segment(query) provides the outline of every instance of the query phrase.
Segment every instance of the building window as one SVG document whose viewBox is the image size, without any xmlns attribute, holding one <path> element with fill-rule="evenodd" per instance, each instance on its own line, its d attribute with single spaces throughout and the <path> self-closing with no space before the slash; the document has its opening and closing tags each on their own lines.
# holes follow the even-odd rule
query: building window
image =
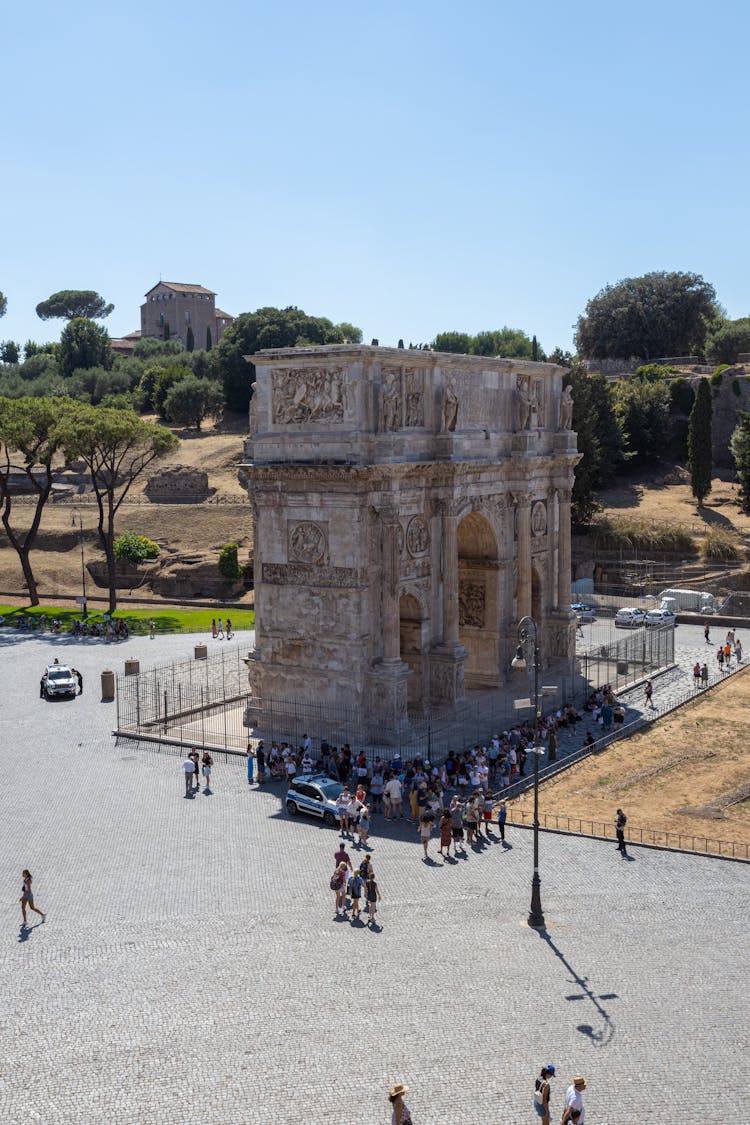
<svg viewBox="0 0 750 1125">
<path fill-rule="evenodd" d="M 164 326 L 164 315 L 162 312 L 159 316 L 159 322 L 160 326 Z"/>
<path fill-rule="evenodd" d="M 185 310 L 185 324 L 189 326 L 191 319 L 189 310 Z"/>
</svg>

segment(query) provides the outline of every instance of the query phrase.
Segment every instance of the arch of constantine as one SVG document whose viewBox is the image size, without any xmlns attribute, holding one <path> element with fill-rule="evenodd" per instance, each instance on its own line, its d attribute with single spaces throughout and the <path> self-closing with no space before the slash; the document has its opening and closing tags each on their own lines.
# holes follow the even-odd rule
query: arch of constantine
<svg viewBox="0 0 750 1125">
<path fill-rule="evenodd" d="M 256 380 L 243 468 L 254 514 L 256 647 L 249 661 L 251 688 L 261 707 L 263 698 L 311 700 L 357 708 L 383 733 L 399 731 L 429 706 L 454 704 L 470 691 L 502 687 L 517 643 L 517 620 L 529 613 L 538 621 L 544 662 L 570 662 L 574 654 L 574 620 L 570 610 L 570 501 L 577 454 L 569 390 L 562 390 L 563 369 L 551 364 L 378 347 L 340 345 L 263 351 L 253 356 Z"/>
</svg>

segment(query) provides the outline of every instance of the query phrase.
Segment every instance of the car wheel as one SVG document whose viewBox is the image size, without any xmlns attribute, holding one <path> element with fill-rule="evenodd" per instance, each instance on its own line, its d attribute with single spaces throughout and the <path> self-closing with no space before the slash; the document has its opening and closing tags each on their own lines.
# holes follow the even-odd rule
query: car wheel
<svg viewBox="0 0 750 1125">
<path fill-rule="evenodd" d="M 323 818 L 324 822 L 327 826 L 332 827 L 336 825 L 336 818 L 332 812 L 326 811 Z"/>
<path fill-rule="evenodd" d="M 298 808 L 296 804 L 293 800 L 287 800 L 286 804 L 286 808 L 289 815 L 294 816 L 298 814 Z"/>
</svg>

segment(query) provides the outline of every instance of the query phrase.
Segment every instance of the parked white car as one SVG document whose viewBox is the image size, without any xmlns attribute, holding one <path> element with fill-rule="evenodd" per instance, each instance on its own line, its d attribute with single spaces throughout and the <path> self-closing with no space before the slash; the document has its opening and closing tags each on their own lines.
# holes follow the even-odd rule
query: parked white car
<svg viewBox="0 0 750 1125">
<path fill-rule="evenodd" d="M 676 616 L 670 609 L 664 608 L 659 609 L 653 609 L 648 612 L 645 617 L 644 624 L 647 627 L 664 627 L 676 624 Z"/>
<path fill-rule="evenodd" d="M 646 615 L 642 609 L 631 607 L 626 607 L 617 611 L 614 620 L 615 627 L 622 628 L 632 628 L 641 626 L 644 622 Z"/>
</svg>

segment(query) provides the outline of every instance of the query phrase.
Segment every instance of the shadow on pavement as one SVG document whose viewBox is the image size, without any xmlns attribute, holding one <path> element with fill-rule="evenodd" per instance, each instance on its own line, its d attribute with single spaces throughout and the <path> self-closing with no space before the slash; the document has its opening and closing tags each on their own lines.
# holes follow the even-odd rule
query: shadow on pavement
<svg viewBox="0 0 750 1125">
<path fill-rule="evenodd" d="M 564 997 L 567 1001 L 574 1002 L 580 1001 L 587 1002 L 595 1011 L 600 1023 L 598 1031 L 593 1025 L 585 1023 L 578 1024 L 576 1029 L 590 1040 L 593 1046 L 607 1046 L 615 1036 L 615 1024 L 600 1001 L 619 999 L 618 995 L 614 993 L 596 994 L 590 985 L 588 977 L 582 976 L 576 971 L 546 929 L 537 930 L 538 935 L 548 946 L 554 955 L 571 975 L 567 980 L 579 987 L 581 991 Z"/>
</svg>

